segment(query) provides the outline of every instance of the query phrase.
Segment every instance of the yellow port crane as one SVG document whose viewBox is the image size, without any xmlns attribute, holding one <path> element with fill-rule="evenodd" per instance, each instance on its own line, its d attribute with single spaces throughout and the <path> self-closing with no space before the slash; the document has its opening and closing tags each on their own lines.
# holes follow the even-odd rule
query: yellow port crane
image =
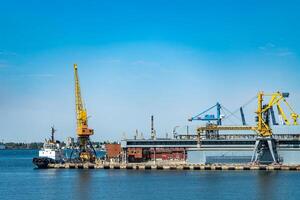
<svg viewBox="0 0 300 200">
<path fill-rule="evenodd" d="M 74 64 L 75 89 L 75 93 L 76 113 L 77 128 L 76 130 L 78 138 L 79 152 L 79 156 L 80 160 L 92 162 L 95 161 L 96 155 L 95 150 L 94 150 L 89 137 L 94 134 L 94 130 L 88 127 L 88 120 L 87 111 L 82 100 L 80 87 L 78 73 L 78 68 L 77 64 Z"/>
<path fill-rule="evenodd" d="M 287 102 L 285 99 L 289 97 L 289 93 L 280 92 L 276 92 L 271 94 L 264 94 L 263 92 L 259 92 L 257 96 L 258 102 L 258 107 L 256 112 L 257 116 L 256 117 L 257 125 L 254 130 L 258 133 L 258 137 L 256 139 L 254 150 L 251 161 L 255 163 L 259 162 L 263 159 L 264 155 L 268 155 L 268 154 L 272 157 L 273 163 L 279 163 L 280 159 L 277 150 L 277 145 L 275 139 L 271 136 L 273 136 L 273 132 L 270 125 L 270 117 L 274 118 L 273 119 L 273 125 L 275 122 L 275 117 L 273 111 L 273 106 L 277 106 L 279 117 L 284 121 L 283 125 L 298 125 L 297 121 L 299 117 Z M 290 112 L 290 118 L 289 120 L 283 109 L 281 105 L 283 101 Z M 267 104 L 263 104 L 264 98 L 266 96 L 271 98 Z"/>
</svg>

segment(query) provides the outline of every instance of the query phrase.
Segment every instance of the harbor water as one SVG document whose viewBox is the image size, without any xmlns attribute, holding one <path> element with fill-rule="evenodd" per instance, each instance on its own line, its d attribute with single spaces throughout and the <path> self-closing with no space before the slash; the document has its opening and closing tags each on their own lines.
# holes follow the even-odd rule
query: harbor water
<svg viewBox="0 0 300 200">
<path fill-rule="evenodd" d="M 132 199 L 145 200 L 162 199 L 166 200 L 214 199 L 279 199 L 287 199 L 291 200 L 300 198 L 300 192 L 299 188 L 300 180 L 300 172 L 296 171 L 204 171 L 148 170 L 120 170 L 98 169 L 35 169 L 32 163 L 32 158 L 38 155 L 38 151 L 34 150 L 0 150 L 0 199 L 29 199 L 33 200 L 54 199 L 75 199 L 82 200 L 97 199 L 101 200 L 105 199 L 132 200 Z"/>
</svg>

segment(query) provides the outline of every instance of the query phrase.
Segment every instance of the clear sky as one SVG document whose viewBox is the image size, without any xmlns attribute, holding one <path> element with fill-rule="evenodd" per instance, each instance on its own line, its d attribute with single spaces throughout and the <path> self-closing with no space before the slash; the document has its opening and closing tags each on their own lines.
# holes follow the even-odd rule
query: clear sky
<svg viewBox="0 0 300 200">
<path fill-rule="evenodd" d="M 183 131 L 189 117 L 202 111 L 219 101 L 229 109 L 234 110 L 252 98 L 260 89 L 267 92 L 288 91 L 292 94 L 290 100 L 296 110 L 300 113 L 300 22 L 300 1 L 232 1 L 228 0 L 208 1 L 170 1 L 164 0 L 138 1 L 66 1 L 31 1 L 1 0 L 0 13 L 0 140 L 9 141 L 41 141 L 49 134 L 50 126 L 54 124 L 58 130 L 57 137 L 62 140 L 69 136 L 75 136 L 75 117 L 73 63 L 78 63 L 83 96 L 90 116 L 89 125 L 96 130 L 92 140 L 120 140 L 124 132 L 129 137 L 133 136 L 135 129 L 142 131 L 146 137 L 150 134 L 150 116 L 155 114 L 157 134 L 164 137 L 166 131 L 170 133 L 174 126 L 179 125 Z M 252 116 L 256 103 L 246 111 L 249 122 L 253 121 Z"/>
</svg>

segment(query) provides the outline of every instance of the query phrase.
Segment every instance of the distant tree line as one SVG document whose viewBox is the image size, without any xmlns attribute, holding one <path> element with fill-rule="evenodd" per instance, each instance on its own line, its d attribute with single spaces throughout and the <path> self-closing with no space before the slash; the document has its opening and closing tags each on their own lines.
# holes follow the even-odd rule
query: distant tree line
<svg viewBox="0 0 300 200">
<path fill-rule="evenodd" d="M 5 143 L 5 148 L 8 149 L 39 149 L 43 147 L 43 143 L 39 142 L 27 143 L 21 143 L 7 142 L 9 143 Z"/>
</svg>

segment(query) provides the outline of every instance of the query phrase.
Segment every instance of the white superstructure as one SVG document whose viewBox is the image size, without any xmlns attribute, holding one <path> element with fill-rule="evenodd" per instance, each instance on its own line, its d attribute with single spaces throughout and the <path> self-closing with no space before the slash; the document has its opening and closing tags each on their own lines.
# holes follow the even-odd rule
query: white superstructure
<svg viewBox="0 0 300 200">
<path fill-rule="evenodd" d="M 39 152 L 39 157 L 43 157 L 50 158 L 57 161 L 60 161 L 64 159 L 64 153 L 62 149 L 61 148 L 59 143 L 54 143 L 51 141 L 46 141 L 43 146 L 43 147 Z"/>
</svg>

